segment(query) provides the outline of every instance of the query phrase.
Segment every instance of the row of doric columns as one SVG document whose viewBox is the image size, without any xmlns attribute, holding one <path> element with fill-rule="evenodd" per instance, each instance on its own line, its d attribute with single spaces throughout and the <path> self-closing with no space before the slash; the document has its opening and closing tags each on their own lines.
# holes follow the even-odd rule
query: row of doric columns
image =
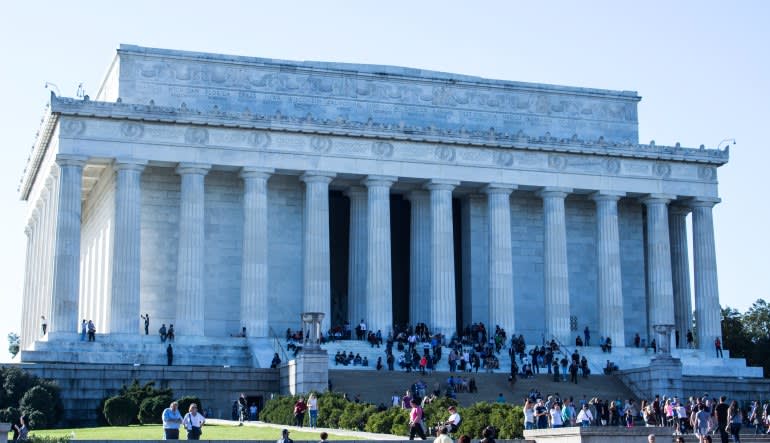
<svg viewBox="0 0 770 443">
<path fill-rule="evenodd" d="M 435 331 L 451 334 L 456 330 L 455 280 L 452 193 L 458 182 L 432 179 L 421 189 L 407 194 L 412 206 L 411 216 L 410 321 L 427 321 Z M 353 325 L 364 318 L 371 330 L 392 330 L 392 299 L 390 217 L 390 191 L 397 177 L 369 176 L 350 190 L 349 319 Z M 28 269 L 46 265 L 33 263 L 44 255 L 45 229 L 38 231 L 36 213 L 51 211 L 56 217 L 48 239 L 53 240 L 52 305 L 49 330 L 54 333 L 72 331 L 77 324 L 80 247 L 81 192 L 84 157 L 57 156 L 56 197 L 34 212 L 28 231 Z M 690 313 L 685 215 L 688 210 L 678 205 L 670 206 L 671 196 L 651 195 L 641 200 L 647 208 L 647 279 L 649 325 L 675 325 L 685 333 Z M 115 161 L 116 175 L 110 326 L 111 333 L 134 333 L 139 310 L 141 179 L 144 162 Z M 181 178 L 177 288 L 176 327 L 187 335 L 204 335 L 204 182 L 211 165 L 181 164 L 175 169 Z M 242 322 L 252 336 L 268 336 L 267 302 L 268 256 L 267 182 L 273 169 L 243 168 L 240 175 L 244 182 L 244 217 L 241 298 Z M 324 331 L 329 327 L 330 299 L 329 186 L 335 173 L 309 170 L 300 177 L 305 184 L 304 229 L 304 279 L 303 312 L 325 312 Z M 543 199 L 545 328 L 547 336 L 567 341 L 570 335 L 570 304 L 565 199 L 573 190 L 566 188 L 542 188 L 537 194 Z M 492 183 L 483 188 L 487 196 L 489 323 L 515 332 L 514 279 L 510 197 L 515 185 Z M 618 201 L 624 194 L 597 192 L 591 196 L 596 203 L 599 333 L 620 346 L 625 343 L 618 210 Z M 720 333 L 712 209 L 717 200 L 692 200 L 694 234 L 695 309 L 701 347 L 708 347 Z M 26 293 L 44 294 L 43 283 L 29 280 L 25 288 Z M 35 296 L 24 296 L 34 305 Z M 31 322 L 25 322 L 24 330 L 29 331 Z"/>
</svg>

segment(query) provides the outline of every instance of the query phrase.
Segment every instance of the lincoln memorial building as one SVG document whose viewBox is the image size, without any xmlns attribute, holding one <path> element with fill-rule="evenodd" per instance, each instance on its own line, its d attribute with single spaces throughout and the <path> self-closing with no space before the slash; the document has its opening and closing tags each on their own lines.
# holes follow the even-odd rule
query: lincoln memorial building
<svg viewBox="0 0 770 443">
<path fill-rule="evenodd" d="M 323 329 L 364 320 L 370 329 L 387 335 L 395 325 L 421 323 L 448 336 L 474 321 L 524 336 L 533 344 L 553 338 L 569 344 L 588 325 L 594 337 L 611 337 L 615 347 L 633 346 L 634 336 L 671 343 L 676 329 L 684 347 L 687 330 L 697 331 L 696 345 L 710 354 L 721 331 L 712 209 L 718 202 L 717 168 L 728 161 L 729 151 L 638 142 L 637 92 L 524 83 L 389 66 L 275 60 L 121 45 L 100 87 L 91 97 L 69 98 L 52 95 L 20 185 L 20 197 L 28 203 L 26 270 L 23 300 L 22 359 L 28 361 L 53 344 L 63 352 L 80 342 L 81 321 L 93 320 L 97 342 L 145 340 L 143 314 L 149 314 L 152 341 L 161 325 L 174 325 L 178 341 L 210 346 L 229 342 L 245 327 L 249 338 L 266 340 L 300 327 L 301 312 L 324 312 Z M 270 365 L 259 357 L 254 366 Z"/>
</svg>

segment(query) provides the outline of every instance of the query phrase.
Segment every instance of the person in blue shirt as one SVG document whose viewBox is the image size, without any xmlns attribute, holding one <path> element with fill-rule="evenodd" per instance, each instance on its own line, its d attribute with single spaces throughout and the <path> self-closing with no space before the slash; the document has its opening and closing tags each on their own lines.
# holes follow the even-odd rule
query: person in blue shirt
<svg viewBox="0 0 770 443">
<path fill-rule="evenodd" d="M 182 417 L 178 409 L 178 403 L 175 401 L 170 404 L 170 406 L 163 411 L 162 420 L 165 440 L 179 440 L 179 429 L 182 422 Z"/>
</svg>

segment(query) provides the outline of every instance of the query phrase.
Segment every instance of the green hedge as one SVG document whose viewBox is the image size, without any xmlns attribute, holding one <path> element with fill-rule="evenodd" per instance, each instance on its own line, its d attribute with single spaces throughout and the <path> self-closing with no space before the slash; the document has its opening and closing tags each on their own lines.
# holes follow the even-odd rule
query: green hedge
<svg viewBox="0 0 770 443">
<path fill-rule="evenodd" d="M 182 416 L 189 412 L 189 408 L 191 404 L 196 403 L 199 413 L 203 413 L 204 410 L 200 398 L 193 396 L 185 396 L 177 400 L 178 404 L 178 408 Z"/>
<path fill-rule="evenodd" d="M 347 400 L 339 393 L 325 393 L 318 396 L 319 415 L 318 426 L 338 429 L 361 430 L 369 432 L 407 436 L 409 432 L 408 427 L 409 411 L 395 406 L 378 413 L 376 406 L 368 404 L 358 404 Z M 426 424 L 430 427 L 449 417 L 448 406 L 456 406 L 463 420 L 459 430 L 455 435 L 466 434 L 475 439 L 481 438 L 481 431 L 488 426 L 493 426 L 498 430 L 496 438 L 503 439 L 523 438 L 523 411 L 521 407 L 494 403 L 478 403 L 469 407 L 458 407 L 456 400 L 441 398 L 427 405 L 424 411 Z M 271 423 L 286 425 L 293 424 L 293 406 L 300 396 L 277 396 L 267 402 L 260 416 L 261 420 Z"/>
<path fill-rule="evenodd" d="M 54 426 L 60 421 L 64 410 L 60 395 L 60 389 L 55 383 L 49 380 L 41 379 L 18 368 L 12 367 L 0 367 L 0 421 L 18 423 L 19 416 L 23 414 L 28 416 L 28 426 L 33 429 L 40 429 Z"/>
<path fill-rule="evenodd" d="M 132 423 L 137 416 L 138 408 L 134 401 L 130 398 L 123 395 L 108 398 L 105 402 L 104 409 L 104 415 L 108 423 L 112 426 L 126 426 Z"/>
</svg>

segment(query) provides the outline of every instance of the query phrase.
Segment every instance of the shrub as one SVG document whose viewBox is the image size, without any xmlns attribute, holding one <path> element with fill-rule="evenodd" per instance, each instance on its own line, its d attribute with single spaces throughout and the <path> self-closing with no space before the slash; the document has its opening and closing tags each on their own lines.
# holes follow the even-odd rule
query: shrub
<svg viewBox="0 0 770 443">
<path fill-rule="evenodd" d="M 48 417 L 45 416 L 45 414 L 38 410 L 34 410 L 27 414 L 27 421 L 29 429 L 41 429 L 47 427 L 49 423 Z"/>
<path fill-rule="evenodd" d="M 409 411 L 398 407 L 393 407 L 383 412 L 372 414 L 367 421 L 364 429 L 367 432 L 392 434 L 397 435 L 408 435 L 409 431 L 408 427 L 409 415 Z"/>
<path fill-rule="evenodd" d="M 159 395 L 158 396 L 147 398 L 143 400 L 139 407 L 138 417 L 141 424 L 157 424 L 162 423 L 162 413 L 170 404 L 173 401 L 171 396 Z"/>
<path fill-rule="evenodd" d="M 346 407 L 352 403 L 346 399 L 341 393 L 325 393 L 318 397 L 319 416 L 318 423 L 319 427 L 339 428 L 343 427 L 340 423 L 340 419 Z M 293 402 L 292 404 L 291 414 L 293 418 Z M 296 403 L 297 397 L 291 399 Z"/>
<path fill-rule="evenodd" d="M 362 404 L 348 403 L 339 417 L 339 428 L 359 431 L 363 431 L 368 420 L 373 414 L 377 413 L 377 409 L 375 406 L 367 404 Z"/>
<path fill-rule="evenodd" d="M 3 389 L 5 392 L 4 402 L 6 407 L 18 405 L 21 399 L 27 391 L 33 387 L 38 381 L 37 377 L 27 373 L 18 368 L 12 367 L 4 369 L 3 380 Z"/>
<path fill-rule="evenodd" d="M 35 428 L 45 428 L 50 425 L 49 420 L 54 420 L 54 401 L 48 390 L 40 386 L 35 386 L 25 393 L 20 402 L 20 409 L 22 414 L 28 416 L 31 422 L 35 412 L 40 412 L 42 415 L 35 420 Z"/>
<path fill-rule="evenodd" d="M 189 406 L 194 403 L 197 405 L 199 413 L 202 413 L 204 409 L 202 404 L 199 398 L 195 396 L 185 396 L 177 400 L 180 413 L 184 416 L 189 410 Z"/>
<path fill-rule="evenodd" d="M 52 416 L 49 416 L 49 423 L 54 424 L 58 423 L 62 419 L 64 412 L 64 407 L 61 398 L 61 389 L 55 381 L 49 380 L 39 380 L 39 386 L 47 391 L 51 396 L 53 400 Z"/>
<path fill-rule="evenodd" d="M 277 396 L 267 401 L 263 409 L 260 413 L 260 419 L 266 422 L 270 423 L 288 425 L 293 424 L 293 408 L 296 401 L 295 397 L 289 396 Z M 320 406 L 320 399 L 319 401 L 319 427 L 327 427 L 326 421 L 322 421 L 322 418 L 326 416 L 327 412 Z"/>
<path fill-rule="evenodd" d="M 105 401 L 104 410 L 104 415 L 108 423 L 113 426 L 126 426 L 132 423 L 137 418 L 138 407 L 133 401 L 133 400 L 125 396 L 119 395 L 108 399 Z"/>
<path fill-rule="evenodd" d="M 22 413 L 17 408 L 13 407 L 7 407 L 7 408 L 0 410 L 0 422 L 7 423 L 19 423 L 19 419 Z"/>
</svg>

